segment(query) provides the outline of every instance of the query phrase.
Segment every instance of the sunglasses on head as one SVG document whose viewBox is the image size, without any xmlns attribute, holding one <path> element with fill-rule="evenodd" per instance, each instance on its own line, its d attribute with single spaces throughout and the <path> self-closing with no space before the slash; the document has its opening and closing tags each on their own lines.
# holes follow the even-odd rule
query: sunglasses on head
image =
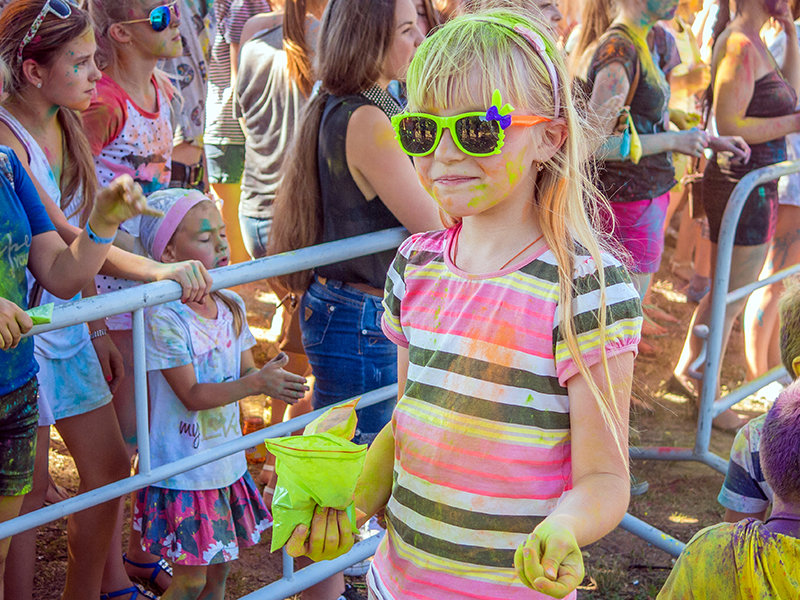
<svg viewBox="0 0 800 600">
<path fill-rule="evenodd" d="M 47 15 L 51 14 L 63 20 L 71 16 L 73 7 L 77 8 L 77 4 L 69 0 L 47 0 L 38 15 L 32 23 L 27 33 L 24 37 L 17 51 L 17 59 L 21 62 L 24 49 L 35 37 Z"/>
<path fill-rule="evenodd" d="M 407 113 L 394 116 L 391 121 L 401 147 L 409 156 L 426 156 L 432 153 L 439 144 L 444 129 L 448 129 L 455 144 L 461 152 L 471 156 L 482 157 L 499 154 L 504 143 L 505 129 L 512 125 L 529 127 L 552 119 L 535 115 L 508 115 L 514 108 L 507 104 L 500 109 L 500 93 L 496 90 L 493 96 L 493 104 L 486 112 L 471 112 L 445 117 L 423 113 Z"/>
<path fill-rule="evenodd" d="M 173 17 L 180 19 L 180 13 L 179 4 L 178 0 L 174 0 L 167 4 L 155 7 L 150 12 L 148 18 L 138 19 L 119 22 L 122 24 L 131 24 L 143 22 L 149 22 L 152 29 L 156 32 L 160 32 L 166 30 L 170 25 Z"/>
</svg>

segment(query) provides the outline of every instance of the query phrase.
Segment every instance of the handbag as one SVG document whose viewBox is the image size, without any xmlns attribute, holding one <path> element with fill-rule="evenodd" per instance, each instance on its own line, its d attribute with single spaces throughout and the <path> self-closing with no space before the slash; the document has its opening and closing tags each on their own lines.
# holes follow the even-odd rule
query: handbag
<svg viewBox="0 0 800 600">
<path fill-rule="evenodd" d="M 640 139 L 632 118 L 630 110 L 632 101 L 637 90 L 640 78 L 640 61 L 638 57 L 634 64 L 634 75 L 624 104 L 620 111 L 615 130 L 616 134 L 621 135 L 620 154 L 624 157 L 628 157 L 634 164 L 638 164 L 642 156 L 642 148 Z M 625 35 L 629 37 L 627 32 L 620 26 L 619 30 Z"/>
</svg>

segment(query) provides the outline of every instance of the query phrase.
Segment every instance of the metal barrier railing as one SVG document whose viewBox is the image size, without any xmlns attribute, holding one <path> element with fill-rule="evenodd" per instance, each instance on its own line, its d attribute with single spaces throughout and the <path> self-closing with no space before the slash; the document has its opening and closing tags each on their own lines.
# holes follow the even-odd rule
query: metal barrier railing
<svg viewBox="0 0 800 600">
<path fill-rule="evenodd" d="M 140 473 L 4 522 L 0 523 L 0 539 L 8 537 L 127 494 L 159 481 L 253 446 L 270 437 L 280 437 L 302 428 L 323 413 L 322 409 L 247 435 L 198 454 L 152 469 L 150 458 L 145 352 L 144 308 L 179 299 L 181 295 L 180 286 L 176 282 L 162 281 L 55 306 L 51 323 L 34 327 L 27 335 L 32 335 L 129 311 L 133 313 L 133 333 L 135 400 Z M 403 228 L 394 228 L 214 270 L 212 291 L 396 248 L 408 235 Z M 334 560 L 314 564 L 294 573 L 293 560 L 284 552 L 283 559 L 283 578 L 251 594 L 246 598 L 280 599 L 313 585 L 348 566 L 366 558 L 375 552 L 379 538 L 373 537 L 359 543 L 348 553 Z M 396 385 L 389 385 L 362 395 L 359 407 L 363 408 L 396 397 Z"/>
<path fill-rule="evenodd" d="M 738 402 L 784 375 L 786 371 L 783 367 L 778 367 L 756 379 L 732 390 L 717 401 L 716 397 L 719 388 L 718 369 L 722 359 L 723 325 L 727 305 L 741 300 L 757 289 L 772 284 L 800 271 L 800 265 L 793 265 L 769 277 L 734 290 L 729 290 L 731 263 L 735 232 L 745 203 L 752 190 L 759 185 L 800 171 L 800 161 L 787 161 L 752 171 L 744 177 L 733 190 L 723 215 L 718 242 L 716 268 L 712 289 L 710 321 L 706 329 L 696 328 L 694 333 L 704 337 L 702 381 L 694 448 L 664 447 L 634 447 L 629 450 L 632 459 L 696 461 L 703 463 L 724 474 L 727 470 L 728 460 L 709 451 L 713 419 Z M 627 514 L 620 526 L 676 557 L 684 545 L 667 534 Z"/>
</svg>

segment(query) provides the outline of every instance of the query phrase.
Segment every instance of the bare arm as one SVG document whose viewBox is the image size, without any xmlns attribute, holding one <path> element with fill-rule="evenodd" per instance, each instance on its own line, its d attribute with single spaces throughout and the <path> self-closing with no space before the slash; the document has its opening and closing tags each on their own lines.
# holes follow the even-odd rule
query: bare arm
<svg viewBox="0 0 800 600">
<path fill-rule="evenodd" d="M 564 494 L 556 509 L 537 527 L 525 543 L 518 548 L 515 558 L 517 573 L 526 585 L 555 597 L 563 597 L 578 585 L 583 577 L 583 564 L 579 548 L 602 538 L 619 524 L 628 506 L 630 487 L 628 468 L 628 416 L 634 357 L 631 351 L 609 359 L 611 386 L 607 383 L 600 363 L 590 368 L 591 376 L 606 395 L 613 389 L 621 420 L 613 429 L 607 426 L 586 380 L 579 374 L 572 377 L 567 383 L 570 405 L 570 428 L 573 488 Z M 616 439 L 620 440 L 623 452 L 618 451 Z"/>
<path fill-rule="evenodd" d="M 98 271 L 103 274 L 125 279 L 148 282 L 170 279 L 178 282 L 183 288 L 182 300 L 187 301 L 192 300 L 199 301 L 209 292 L 212 281 L 211 277 L 200 261 L 190 261 L 179 263 L 163 264 L 123 250 L 113 245 L 107 249 L 106 259 Z M 0 123 L 0 143 L 12 148 L 34 185 L 49 217 L 65 244 L 72 244 L 81 234 L 82 230 L 68 222 L 62 210 L 44 190 L 31 170 L 27 152 L 18 139 L 4 124 Z M 118 236 L 127 236 L 126 232 L 118 232 Z"/>
<path fill-rule="evenodd" d="M 800 113 L 766 118 L 745 116 L 753 94 L 758 64 L 758 50 L 744 34 L 734 31 L 729 35 L 716 58 L 716 71 L 714 83 L 714 99 L 713 108 L 720 135 L 739 135 L 749 144 L 759 144 L 782 137 L 790 133 L 800 130 Z"/>
<path fill-rule="evenodd" d="M 397 142 L 389 120 L 381 110 L 374 106 L 362 106 L 355 111 L 349 121 L 346 136 L 346 151 L 348 167 L 361 191 L 369 200 L 377 195 L 402 225 L 412 233 L 434 230 L 442 228 L 435 202 L 422 187 L 412 163 Z"/>
<path fill-rule="evenodd" d="M 785 14 L 778 20 L 783 28 L 786 36 L 786 51 L 782 73 L 784 77 L 790 84 L 794 88 L 796 93 L 800 94 L 800 46 L 798 43 L 797 30 L 791 16 L 791 12 L 788 4 L 785 5 Z"/>
<path fill-rule="evenodd" d="M 110 244 L 93 242 L 84 228 L 68 247 L 54 230 L 34 236 L 31 243 L 28 267 L 45 288 L 56 296 L 66 299 L 70 298 L 83 288 L 98 271 L 109 251 Z M 146 208 L 146 201 L 139 188 L 129 176 L 123 176 L 100 192 L 88 220 L 88 225 L 97 235 L 103 238 L 114 237 L 119 223 L 139 213 Z"/>
<path fill-rule="evenodd" d="M 356 487 L 355 502 L 359 524 L 366 521 L 384 507 L 388 502 L 392 487 L 395 444 L 391 421 L 381 431 L 373 442 L 368 451 L 365 465 Z M 398 400 L 403 394 L 407 378 L 409 362 L 409 349 L 398 346 Z"/>
<path fill-rule="evenodd" d="M 622 140 L 621 136 L 614 135 L 617 118 L 631 87 L 624 67 L 621 63 L 614 62 L 599 71 L 596 77 L 589 105 L 597 114 L 603 116 L 599 125 L 603 133 L 609 136 L 596 155 L 602 160 L 619 161 L 626 160 L 629 156 L 623 156 L 620 149 Z M 642 155 L 646 156 L 668 152 L 679 152 L 696 156 L 700 155 L 707 144 L 705 133 L 697 130 L 689 130 L 677 132 L 670 131 L 652 134 L 639 134 L 642 147 Z"/>
<path fill-rule="evenodd" d="M 304 377 L 287 372 L 282 368 L 288 361 L 288 357 L 282 353 L 259 370 L 255 368 L 250 350 L 245 350 L 242 354 L 242 368 L 244 373 L 248 373 L 238 379 L 219 383 L 197 383 L 194 368 L 192 364 L 162 370 L 165 379 L 187 410 L 197 411 L 221 407 L 251 395 L 265 394 L 292 404 L 303 397 L 307 388 Z"/>
</svg>

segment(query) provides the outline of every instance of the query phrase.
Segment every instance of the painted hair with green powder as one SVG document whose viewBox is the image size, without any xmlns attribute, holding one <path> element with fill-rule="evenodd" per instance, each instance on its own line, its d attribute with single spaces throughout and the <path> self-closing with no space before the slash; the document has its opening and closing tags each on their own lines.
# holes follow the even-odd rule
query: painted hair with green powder
<svg viewBox="0 0 800 600">
<path fill-rule="evenodd" d="M 530 15 L 504 8 L 465 14 L 450 21 L 419 45 L 407 73 L 408 107 L 410 111 L 439 112 L 462 106 L 491 106 L 494 89 L 521 114 L 536 114 L 561 120 L 567 125 L 566 141 L 537 175 L 534 201 L 538 209 L 539 226 L 557 261 L 560 281 L 561 333 L 580 372 L 591 388 L 610 431 L 618 432 L 623 421 L 614 394 L 607 358 L 603 352 L 602 362 L 606 380 L 606 393 L 595 382 L 581 356 L 573 320 L 573 271 L 579 247 L 585 249 L 597 265 L 603 265 L 602 252 L 609 245 L 598 233 L 599 207 L 606 202 L 593 184 L 586 126 L 576 111 L 570 93 L 569 79 L 563 56 L 550 36 L 547 27 Z M 519 32 L 519 28 L 530 30 L 543 40 L 547 56 L 555 67 L 558 114 L 553 80 L 543 59 L 527 37 Z M 605 347 L 606 330 L 605 281 L 603 268 L 597 268 L 601 297 L 599 316 L 601 347 Z M 627 457 L 621 434 L 617 438 L 619 450 Z M 444 225 L 453 226 L 455 219 L 443 214 Z"/>
</svg>

